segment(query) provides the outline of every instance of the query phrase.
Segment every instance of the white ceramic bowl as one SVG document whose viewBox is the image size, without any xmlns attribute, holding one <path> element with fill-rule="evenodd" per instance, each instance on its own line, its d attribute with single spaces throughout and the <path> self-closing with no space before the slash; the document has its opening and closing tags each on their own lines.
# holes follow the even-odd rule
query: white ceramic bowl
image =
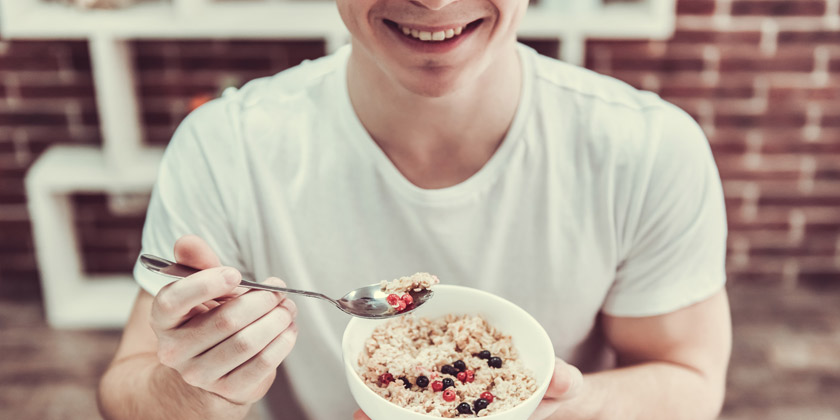
<svg viewBox="0 0 840 420">
<path fill-rule="evenodd" d="M 530 398 L 511 409 L 481 418 L 491 420 L 525 420 L 533 413 L 547 389 L 554 370 L 555 356 L 550 338 L 540 324 L 527 312 L 509 301 L 485 291 L 453 285 L 435 285 L 433 298 L 414 312 L 415 316 L 433 319 L 450 314 L 463 314 L 480 315 L 491 325 L 504 334 L 512 336 L 514 346 L 522 363 L 535 377 L 538 389 Z M 366 386 L 358 373 L 358 359 L 364 347 L 364 343 L 371 335 L 374 329 L 387 321 L 354 318 L 350 320 L 343 334 L 342 349 L 346 376 L 351 392 L 359 406 L 372 420 L 428 420 L 436 417 L 411 411 L 393 404 L 376 394 Z"/>
</svg>

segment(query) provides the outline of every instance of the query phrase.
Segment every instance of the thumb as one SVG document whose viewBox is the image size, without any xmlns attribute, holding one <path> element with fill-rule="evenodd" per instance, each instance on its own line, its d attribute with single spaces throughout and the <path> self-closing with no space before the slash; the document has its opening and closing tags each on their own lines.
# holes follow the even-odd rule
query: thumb
<svg viewBox="0 0 840 420">
<path fill-rule="evenodd" d="M 177 262 L 200 270 L 217 267 L 221 265 L 219 258 L 207 243 L 202 239 L 195 235 L 185 235 L 178 239 L 174 246 L 174 254 Z"/>
<path fill-rule="evenodd" d="M 579 369 L 574 366 L 567 363 L 561 359 L 557 358 L 556 360 L 554 372 L 544 398 L 563 400 L 574 397 L 579 391 L 583 383 L 583 376 Z"/>
</svg>

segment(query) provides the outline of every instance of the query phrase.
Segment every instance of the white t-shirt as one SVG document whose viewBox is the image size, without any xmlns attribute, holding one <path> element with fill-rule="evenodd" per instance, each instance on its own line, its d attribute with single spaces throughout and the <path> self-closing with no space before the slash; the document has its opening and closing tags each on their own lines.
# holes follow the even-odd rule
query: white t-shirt
<svg viewBox="0 0 840 420">
<path fill-rule="evenodd" d="M 599 313 L 634 317 L 668 313 L 709 297 L 723 287 L 726 227 L 722 188 L 707 140 L 689 115 L 651 93 L 641 92 L 617 80 L 539 55 L 523 45 L 519 49 L 524 76 L 522 96 L 513 124 L 497 151 L 479 172 L 456 186 L 433 190 L 418 188 L 404 177 L 365 131 L 349 101 L 345 70 L 350 48 L 233 90 L 189 115 L 178 129 L 165 154 L 143 231 L 143 251 L 172 258 L 174 240 L 187 233 L 199 234 L 217 251 L 223 264 L 239 268 L 247 279 L 283 278 L 290 287 L 313 290 L 337 297 L 358 286 L 422 271 L 437 274 L 442 282 L 484 289 L 504 297 L 526 309 L 545 327 L 554 344 L 556 355 L 588 371 L 606 368 L 611 360 L 597 322 Z M 340 340 L 348 316 L 322 301 L 297 297 L 299 335 L 295 349 L 283 364 L 292 386 L 270 395 L 295 396 L 311 419 L 349 418 L 356 407 L 347 388 L 341 363 Z M 154 295 L 167 281 L 136 267 L 135 276 L 142 287 Z"/>
</svg>

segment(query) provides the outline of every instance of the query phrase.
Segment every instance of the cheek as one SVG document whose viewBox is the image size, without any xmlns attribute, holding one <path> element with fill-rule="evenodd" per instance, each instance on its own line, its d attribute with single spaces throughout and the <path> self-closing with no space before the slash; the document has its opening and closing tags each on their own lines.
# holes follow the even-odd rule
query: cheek
<svg viewBox="0 0 840 420">
<path fill-rule="evenodd" d="M 337 7 L 341 18 L 348 30 L 356 37 L 361 31 L 367 16 L 362 12 L 365 10 L 364 5 L 365 1 L 353 0 L 337 0 Z"/>
</svg>

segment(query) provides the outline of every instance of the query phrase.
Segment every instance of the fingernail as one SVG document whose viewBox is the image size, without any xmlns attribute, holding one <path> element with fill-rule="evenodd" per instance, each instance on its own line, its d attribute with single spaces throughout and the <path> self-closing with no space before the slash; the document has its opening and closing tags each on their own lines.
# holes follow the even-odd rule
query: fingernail
<svg viewBox="0 0 840 420">
<path fill-rule="evenodd" d="M 222 275 L 226 282 L 231 285 L 237 284 L 240 280 L 239 273 L 235 270 L 231 268 L 227 268 L 222 271 Z"/>
</svg>

